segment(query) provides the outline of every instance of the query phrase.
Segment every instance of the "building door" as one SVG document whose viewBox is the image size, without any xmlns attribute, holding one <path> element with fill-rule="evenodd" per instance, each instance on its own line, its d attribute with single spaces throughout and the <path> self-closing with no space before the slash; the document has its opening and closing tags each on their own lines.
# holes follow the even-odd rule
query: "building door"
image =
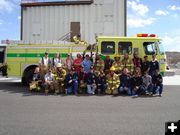
<svg viewBox="0 0 180 135">
<path fill-rule="evenodd" d="M 72 31 L 71 36 L 71 42 L 73 42 L 73 37 L 79 34 L 80 34 L 80 22 L 71 22 L 71 33 Z"/>
</svg>

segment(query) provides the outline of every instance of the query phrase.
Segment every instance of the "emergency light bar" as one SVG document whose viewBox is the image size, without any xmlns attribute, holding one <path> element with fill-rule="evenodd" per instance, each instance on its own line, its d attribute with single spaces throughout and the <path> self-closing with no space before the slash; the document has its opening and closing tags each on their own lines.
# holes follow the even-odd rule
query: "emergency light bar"
<svg viewBox="0 0 180 135">
<path fill-rule="evenodd" d="M 144 33 L 142 34 L 137 34 L 137 37 L 156 37 L 156 35 L 154 34 L 149 34 L 149 35 Z"/>
</svg>

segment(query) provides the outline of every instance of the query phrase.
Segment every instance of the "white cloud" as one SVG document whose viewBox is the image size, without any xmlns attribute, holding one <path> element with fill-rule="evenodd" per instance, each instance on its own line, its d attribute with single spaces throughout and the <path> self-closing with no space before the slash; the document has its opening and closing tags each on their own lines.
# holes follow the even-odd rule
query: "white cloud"
<svg viewBox="0 0 180 135">
<path fill-rule="evenodd" d="M 165 16 L 169 14 L 169 12 L 167 11 L 160 10 L 156 10 L 155 13 L 157 15 L 161 15 L 159 16 L 164 15 Z"/>
<path fill-rule="evenodd" d="M 179 15 L 177 14 L 173 14 L 172 17 L 176 19 L 180 18 L 179 17 Z"/>
<path fill-rule="evenodd" d="M 148 18 L 144 19 L 140 18 L 128 18 L 127 21 L 128 26 L 131 28 L 137 28 L 142 27 L 153 24 L 156 19 L 154 18 Z"/>
<path fill-rule="evenodd" d="M 149 8 L 147 6 L 139 3 L 141 1 L 137 0 L 134 0 L 136 1 L 129 1 L 127 2 L 127 6 L 131 8 L 135 13 L 136 11 L 136 14 L 142 16 L 146 16 L 147 12 L 148 14 Z"/>
<path fill-rule="evenodd" d="M 8 13 L 12 12 L 12 11 L 15 6 L 12 1 L 8 0 L 0 0 L 0 13 L 5 12 L 10 12 Z"/>
<path fill-rule="evenodd" d="M 177 35 L 173 37 L 173 36 L 164 35 L 166 36 L 162 37 L 164 47 L 166 48 L 166 51 L 180 51 L 180 35 Z"/>
<path fill-rule="evenodd" d="M 180 7 L 173 5 L 172 6 L 168 6 L 169 9 L 175 11 L 176 10 L 180 10 Z"/>
<path fill-rule="evenodd" d="M 18 16 L 18 20 L 21 20 L 21 16 Z"/>
</svg>

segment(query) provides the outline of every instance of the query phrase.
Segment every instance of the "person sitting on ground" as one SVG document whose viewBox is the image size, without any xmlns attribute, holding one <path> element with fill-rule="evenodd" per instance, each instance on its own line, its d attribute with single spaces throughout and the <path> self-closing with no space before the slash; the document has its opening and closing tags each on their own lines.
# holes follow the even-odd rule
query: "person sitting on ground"
<svg viewBox="0 0 180 135">
<path fill-rule="evenodd" d="M 58 85 L 56 83 L 54 73 L 53 75 L 52 70 L 50 67 L 47 74 L 46 72 L 44 79 L 45 81 L 44 85 L 45 87 L 45 94 L 48 94 L 49 92 L 53 92 L 57 91 L 58 87 L 57 88 Z"/>
<path fill-rule="evenodd" d="M 65 93 L 64 88 L 64 82 L 66 75 L 66 70 L 62 68 L 62 64 L 60 63 L 58 63 L 57 66 L 55 76 L 56 83 L 58 86 L 58 88 L 55 92 L 55 94 L 61 93 Z"/>
<path fill-rule="evenodd" d="M 107 86 L 106 82 L 106 78 L 105 74 L 103 70 L 100 70 L 97 80 L 97 87 L 98 93 L 103 94 L 105 94 Z"/>
<path fill-rule="evenodd" d="M 91 65 L 90 70 L 90 71 L 87 75 L 86 81 L 87 83 L 87 94 L 92 95 L 96 94 L 95 93 L 96 87 L 96 77 L 94 71 L 94 69 Z"/>
<path fill-rule="evenodd" d="M 160 70 L 156 70 L 155 76 L 154 74 L 152 78 L 153 86 L 153 95 L 157 93 L 158 92 L 160 97 L 162 97 L 163 87 L 163 80 L 162 76 L 159 71 Z"/>
<path fill-rule="evenodd" d="M 143 76 L 142 77 L 143 81 L 143 85 L 142 90 L 143 88 L 144 93 L 148 94 L 152 94 L 153 87 L 152 82 L 152 77 L 148 74 L 148 70 L 146 71 L 145 71 Z"/>
<path fill-rule="evenodd" d="M 129 74 L 127 73 L 129 72 L 127 68 L 124 68 L 122 72 L 122 73 L 119 78 L 120 78 L 120 82 L 119 93 L 122 94 L 126 94 L 130 96 L 131 96 L 131 93 L 130 80 L 131 79 Z"/>
<path fill-rule="evenodd" d="M 117 95 L 118 94 L 118 90 L 120 83 L 119 77 L 115 72 L 115 68 L 112 66 L 110 69 L 110 73 L 108 74 L 106 78 L 107 82 L 107 85 L 106 94 L 110 94 Z"/>
<path fill-rule="evenodd" d="M 39 67 L 36 67 L 33 74 L 31 83 L 29 85 L 29 90 L 32 91 L 33 90 L 40 91 L 42 86 L 42 77 L 41 76 Z"/>
<path fill-rule="evenodd" d="M 141 94 L 142 92 L 142 87 L 143 81 L 141 75 L 141 69 L 138 67 L 136 67 L 134 71 L 134 74 L 132 78 L 131 79 L 131 92 L 133 96 L 137 96 Z"/>
<path fill-rule="evenodd" d="M 85 67 L 81 66 L 81 70 L 78 74 L 79 88 L 79 93 L 84 93 L 85 94 L 86 93 L 85 90 L 87 86 L 86 81 L 87 74 L 85 73 L 84 68 Z"/>
<path fill-rule="evenodd" d="M 74 68 L 73 67 L 70 71 L 69 69 L 69 73 L 67 74 L 65 82 L 66 82 L 67 90 L 67 94 L 70 95 L 73 93 L 76 95 L 78 94 L 78 83 L 79 85 L 78 80 L 78 76 Z"/>
</svg>

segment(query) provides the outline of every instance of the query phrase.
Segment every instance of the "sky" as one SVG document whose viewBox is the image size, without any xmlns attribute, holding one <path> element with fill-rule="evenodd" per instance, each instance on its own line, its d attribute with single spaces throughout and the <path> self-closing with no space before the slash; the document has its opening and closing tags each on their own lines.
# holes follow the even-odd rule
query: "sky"
<svg viewBox="0 0 180 135">
<path fill-rule="evenodd" d="M 157 35 L 162 38 L 164 47 L 166 51 L 179 51 L 180 53 L 180 0 L 127 0 L 127 36 L 134 36 L 138 33 L 147 33 L 151 34 L 152 33 Z M 20 38 L 20 0 L 0 0 L 0 40 L 10 39 L 13 40 L 19 40 Z"/>
</svg>

